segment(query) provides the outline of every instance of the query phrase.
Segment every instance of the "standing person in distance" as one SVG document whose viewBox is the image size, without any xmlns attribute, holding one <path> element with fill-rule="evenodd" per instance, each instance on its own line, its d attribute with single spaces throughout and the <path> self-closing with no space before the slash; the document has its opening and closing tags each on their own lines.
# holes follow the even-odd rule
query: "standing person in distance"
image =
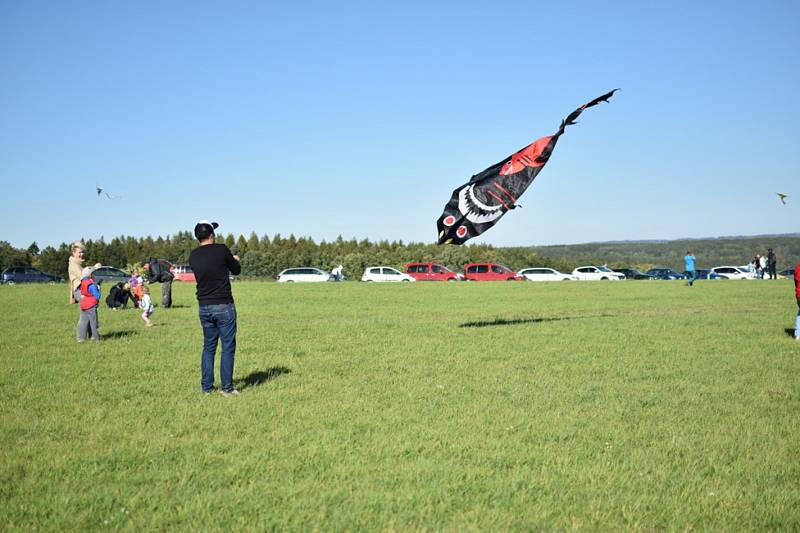
<svg viewBox="0 0 800 533">
<path fill-rule="evenodd" d="M 800 341 L 800 262 L 795 266 L 794 273 L 795 295 L 797 300 L 798 310 L 796 319 L 795 336 L 795 340 Z"/>
<path fill-rule="evenodd" d="M 171 265 L 167 260 L 151 258 L 144 262 L 143 269 L 148 273 L 149 283 L 158 282 L 162 284 L 162 295 L 161 304 L 163 308 L 168 308 L 172 306 L 171 289 L 172 283 L 174 276 L 170 270 Z"/>
<path fill-rule="evenodd" d="M 687 282 L 689 286 L 692 286 L 696 278 L 695 257 L 691 251 L 687 251 L 685 257 L 684 256 L 685 273 L 687 277 Z"/>
<path fill-rule="evenodd" d="M 211 393 L 214 389 L 214 360 L 218 342 L 222 345 L 220 359 L 220 393 L 226 397 L 239 395 L 233 384 L 234 357 L 236 348 L 237 316 L 230 283 L 229 272 L 238 275 L 242 271 L 238 256 L 233 255 L 227 245 L 215 243 L 214 229 L 218 228 L 218 223 L 202 220 L 196 224 L 193 232 L 201 245 L 190 252 L 189 263 L 196 278 L 196 293 L 199 305 L 199 317 L 203 332 L 204 340 L 201 358 L 201 386 L 203 393 Z"/>
<path fill-rule="evenodd" d="M 773 280 L 777 279 L 777 271 L 776 273 L 777 260 L 776 256 L 772 248 L 769 247 L 767 257 L 767 264 L 769 279 Z"/>
</svg>

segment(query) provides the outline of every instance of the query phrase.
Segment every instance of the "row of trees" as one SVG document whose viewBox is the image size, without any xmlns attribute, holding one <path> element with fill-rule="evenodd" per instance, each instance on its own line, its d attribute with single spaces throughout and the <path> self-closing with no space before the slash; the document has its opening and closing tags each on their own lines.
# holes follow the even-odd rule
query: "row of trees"
<svg viewBox="0 0 800 533">
<path fill-rule="evenodd" d="M 500 248 L 484 244 L 461 246 L 438 246 L 433 244 L 362 240 L 338 238 L 334 241 L 316 243 L 312 238 L 259 235 L 253 233 L 247 238 L 230 234 L 217 237 L 241 257 L 244 277 L 272 277 L 285 268 L 296 266 L 314 266 L 329 269 L 341 264 L 350 279 L 359 277 L 366 266 L 387 265 L 402 269 L 404 264 L 414 261 L 436 261 L 458 272 L 469 262 L 499 262 L 515 270 L 530 266 L 544 266 L 566 271 L 585 264 L 607 264 L 613 268 L 631 266 L 645 270 L 651 267 L 665 265 L 682 271 L 682 256 L 690 248 L 698 258 L 698 267 L 709 267 L 724 264 L 740 265 L 748 262 L 755 253 L 765 253 L 768 248 L 774 248 L 779 260 L 779 268 L 794 264 L 800 257 L 800 235 L 720 239 L 616 243 L 597 243 L 561 246 Z M 120 267 L 129 271 L 151 257 L 163 258 L 175 263 L 187 263 L 190 251 L 198 245 L 191 232 L 182 232 L 165 238 L 120 236 L 107 242 L 103 239 L 85 241 L 87 261 Z M 4 268 L 11 266 L 33 266 L 49 273 L 66 277 L 69 243 L 42 249 L 34 242 L 26 249 L 16 249 L 7 242 L 0 240 L 0 265 Z"/>
<path fill-rule="evenodd" d="M 496 248 L 490 245 L 448 246 L 397 241 L 344 240 L 341 236 L 332 242 L 316 242 L 312 239 L 303 237 L 261 236 L 252 233 L 249 238 L 239 235 L 218 236 L 218 242 L 223 242 L 241 258 L 243 277 L 273 277 L 283 269 L 295 266 L 315 266 L 329 270 L 341 263 L 350 279 L 359 277 L 366 266 L 387 265 L 402 269 L 404 264 L 414 261 L 436 261 L 458 272 L 469 262 L 499 262 L 515 269 L 533 265 L 565 269 L 570 267 L 565 263 L 541 257 L 529 248 Z M 151 257 L 163 258 L 175 263 L 187 263 L 190 251 L 198 245 L 190 232 L 182 232 L 173 236 L 153 238 L 116 237 L 107 243 L 104 239 L 85 241 L 87 262 L 116 266 L 129 271 Z M 62 243 L 58 248 L 49 246 L 41 250 L 35 242 L 26 250 L 13 248 L 9 243 L 0 241 L 0 263 L 4 269 L 9 266 L 32 266 L 49 273 L 66 277 L 67 263 L 70 251 L 69 243 Z"/>
</svg>

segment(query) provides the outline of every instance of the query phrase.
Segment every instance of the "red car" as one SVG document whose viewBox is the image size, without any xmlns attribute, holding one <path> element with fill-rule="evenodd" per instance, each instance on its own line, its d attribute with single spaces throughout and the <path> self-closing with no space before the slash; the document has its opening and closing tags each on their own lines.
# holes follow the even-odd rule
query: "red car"
<svg viewBox="0 0 800 533">
<path fill-rule="evenodd" d="M 189 265 L 173 265 L 171 269 L 176 281 L 196 282 L 195 275 Z"/>
<path fill-rule="evenodd" d="M 465 266 L 465 276 L 467 281 L 522 281 L 526 279 L 504 266 L 499 264 L 489 263 L 482 263 L 478 264 L 469 264 Z"/>
<path fill-rule="evenodd" d="M 463 276 L 450 270 L 441 264 L 430 262 L 418 262 L 405 265 L 405 273 L 419 281 L 457 281 L 463 279 Z"/>
</svg>

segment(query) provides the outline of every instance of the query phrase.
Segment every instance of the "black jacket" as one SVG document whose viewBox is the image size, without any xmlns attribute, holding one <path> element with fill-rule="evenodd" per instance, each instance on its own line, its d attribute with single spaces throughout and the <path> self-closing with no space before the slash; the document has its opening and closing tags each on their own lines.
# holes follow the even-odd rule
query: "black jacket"
<svg viewBox="0 0 800 533">
<path fill-rule="evenodd" d="M 169 282 L 173 280 L 174 276 L 170 270 L 171 265 L 167 260 L 152 258 L 146 261 L 149 265 L 148 278 L 151 283 L 156 282 Z"/>
</svg>

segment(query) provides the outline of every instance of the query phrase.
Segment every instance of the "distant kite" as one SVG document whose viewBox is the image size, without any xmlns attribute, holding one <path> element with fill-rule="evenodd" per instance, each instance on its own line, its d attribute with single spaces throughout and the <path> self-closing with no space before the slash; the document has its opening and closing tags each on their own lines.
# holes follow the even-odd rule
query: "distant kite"
<svg viewBox="0 0 800 533">
<path fill-rule="evenodd" d="M 100 185 L 96 185 L 96 191 L 99 199 L 102 193 L 103 194 L 109 199 L 114 199 L 121 198 L 118 196 L 113 196 L 104 190 Z"/>
<path fill-rule="evenodd" d="M 470 181 L 456 189 L 437 222 L 438 244 L 462 244 L 469 239 L 479 235 L 494 225 L 506 212 L 519 206 L 516 201 L 526 190 L 548 161 L 559 137 L 564 133 L 566 126 L 573 125 L 580 114 L 586 109 L 602 102 L 607 102 L 618 88 L 585 104 L 568 115 L 556 133 L 539 139 L 496 164 L 471 177 Z"/>
<path fill-rule="evenodd" d="M 776 193 L 779 197 L 781 201 L 785 206 L 786 204 L 786 203 L 785 199 L 789 197 L 787 194 L 781 193 Z"/>
</svg>

